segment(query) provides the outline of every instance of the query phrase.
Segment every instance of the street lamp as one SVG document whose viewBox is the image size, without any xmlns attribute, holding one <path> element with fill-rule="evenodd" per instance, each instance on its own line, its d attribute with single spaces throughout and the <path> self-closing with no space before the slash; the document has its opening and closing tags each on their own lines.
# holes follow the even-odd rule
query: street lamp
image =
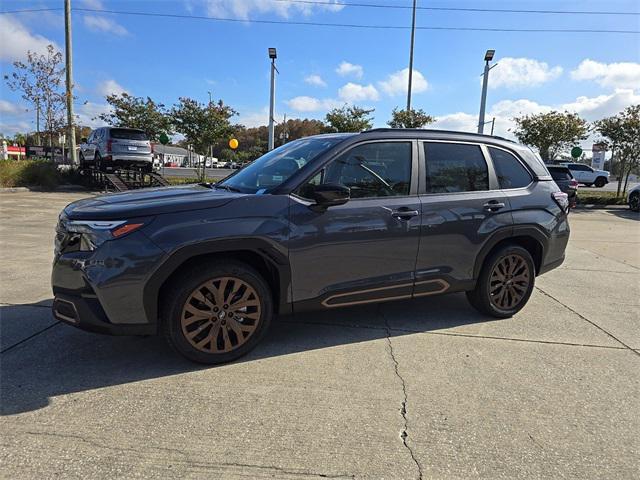
<svg viewBox="0 0 640 480">
<path fill-rule="evenodd" d="M 271 71 L 270 94 L 270 111 L 269 115 L 268 138 L 268 151 L 273 150 L 274 146 L 274 120 L 275 98 L 275 73 L 277 70 L 275 66 L 275 62 L 277 55 L 276 48 L 268 48 L 268 53 L 271 60 Z"/>
<path fill-rule="evenodd" d="M 486 51 L 484 59 L 485 61 L 485 65 L 483 75 L 483 84 L 482 89 L 480 110 L 478 124 L 478 133 L 481 134 L 483 133 L 485 122 L 485 116 L 486 100 L 488 83 L 489 71 L 497 65 L 489 66 L 489 62 L 493 60 L 495 54 L 495 50 L 491 49 Z"/>
</svg>

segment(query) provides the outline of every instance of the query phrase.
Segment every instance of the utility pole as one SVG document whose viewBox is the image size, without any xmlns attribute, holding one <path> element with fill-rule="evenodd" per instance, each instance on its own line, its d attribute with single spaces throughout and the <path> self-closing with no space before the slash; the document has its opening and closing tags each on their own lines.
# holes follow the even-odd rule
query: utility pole
<svg viewBox="0 0 640 480">
<path fill-rule="evenodd" d="M 72 63 L 72 47 L 71 0 L 65 0 L 65 48 L 66 70 L 66 94 L 67 116 L 67 131 L 68 151 L 70 155 L 72 165 L 78 165 L 76 146 L 75 130 L 74 125 L 73 102 L 73 86 Z"/>
<path fill-rule="evenodd" d="M 408 82 L 407 105 L 407 113 L 411 111 L 412 80 L 413 68 L 414 46 L 415 33 L 416 13 L 417 0 L 413 0 L 412 23 L 411 33 L 410 40 L 410 54 L 409 63 Z"/>
<path fill-rule="evenodd" d="M 485 62 L 483 77 L 483 84 L 482 89 L 480 111 L 479 115 L 478 128 L 478 133 L 482 134 L 484 130 L 485 120 L 486 98 L 487 94 L 489 71 L 498 64 L 491 66 L 490 67 L 489 63 L 493 58 L 496 50 L 487 50 L 484 58 Z"/>
<path fill-rule="evenodd" d="M 276 48 L 269 48 L 268 50 L 271 61 L 271 70 L 270 93 L 270 108 L 269 112 L 268 141 L 268 150 L 270 151 L 274 149 L 274 139 L 275 135 L 274 128 L 274 121 L 275 99 L 275 73 L 277 70 L 275 66 L 275 60 L 277 57 Z"/>
</svg>

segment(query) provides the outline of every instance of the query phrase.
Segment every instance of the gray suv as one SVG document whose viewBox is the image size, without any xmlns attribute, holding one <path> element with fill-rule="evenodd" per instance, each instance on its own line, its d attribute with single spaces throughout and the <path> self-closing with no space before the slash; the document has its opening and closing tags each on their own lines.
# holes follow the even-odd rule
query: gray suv
<svg viewBox="0 0 640 480">
<path fill-rule="evenodd" d="M 153 149 L 147 134 L 142 130 L 130 128 L 114 127 L 101 127 L 92 131 L 88 138 L 83 138 L 80 147 L 80 166 L 83 168 L 91 166 L 105 172 L 121 169 L 136 169 L 151 173 L 153 166 Z"/>
<path fill-rule="evenodd" d="M 64 209 L 58 222 L 52 279 L 55 317 L 77 327 L 101 333 L 142 335 L 162 333 L 181 354 L 197 362 L 218 363 L 233 360 L 250 351 L 263 337 L 274 315 L 396 301 L 463 291 L 474 308 L 491 317 L 510 317 L 524 307 L 532 292 L 536 276 L 562 264 L 570 231 L 567 219 L 568 202 L 539 158 L 526 147 L 496 137 L 432 130 L 375 129 L 358 134 L 329 134 L 295 140 L 270 152 L 215 185 L 180 186 L 106 195 L 74 202 Z"/>
</svg>

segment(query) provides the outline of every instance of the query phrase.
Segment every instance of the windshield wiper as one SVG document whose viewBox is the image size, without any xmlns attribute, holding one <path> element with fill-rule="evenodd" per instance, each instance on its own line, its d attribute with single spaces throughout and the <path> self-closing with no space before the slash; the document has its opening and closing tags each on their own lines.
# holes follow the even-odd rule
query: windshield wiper
<svg viewBox="0 0 640 480">
<path fill-rule="evenodd" d="M 227 185 L 215 184 L 213 187 L 213 188 L 218 189 L 223 189 L 232 192 L 241 193 L 243 192 L 239 189 L 238 188 Z"/>
</svg>

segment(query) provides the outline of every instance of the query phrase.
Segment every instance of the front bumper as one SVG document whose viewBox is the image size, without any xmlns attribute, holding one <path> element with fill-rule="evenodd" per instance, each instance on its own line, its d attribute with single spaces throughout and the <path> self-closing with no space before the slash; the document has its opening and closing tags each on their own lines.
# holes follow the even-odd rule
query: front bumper
<svg viewBox="0 0 640 480">
<path fill-rule="evenodd" d="M 109 321 L 97 298 L 87 298 L 77 295 L 59 293 L 55 295 L 52 307 L 53 316 L 58 320 L 86 331 L 103 334 L 116 335 L 152 335 L 157 333 L 155 324 L 114 324 Z"/>
<path fill-rule="evenodd" d="M 133 232 L 125 237 L 105 242 L 96 251 L 90 252 L 79 251 L 59 254 L 55 258 L 52 271 L 52 288 L 54 296 L 53 313 L 56 319 L 88 331 L 117 335 L 143 335 L 157 333 L 157 319 L 148 316 L 144 306 L 144 288 L 149 277 L 165 257 L 165 253 L 156 246 L 142 232 Z"/>
</svg>

